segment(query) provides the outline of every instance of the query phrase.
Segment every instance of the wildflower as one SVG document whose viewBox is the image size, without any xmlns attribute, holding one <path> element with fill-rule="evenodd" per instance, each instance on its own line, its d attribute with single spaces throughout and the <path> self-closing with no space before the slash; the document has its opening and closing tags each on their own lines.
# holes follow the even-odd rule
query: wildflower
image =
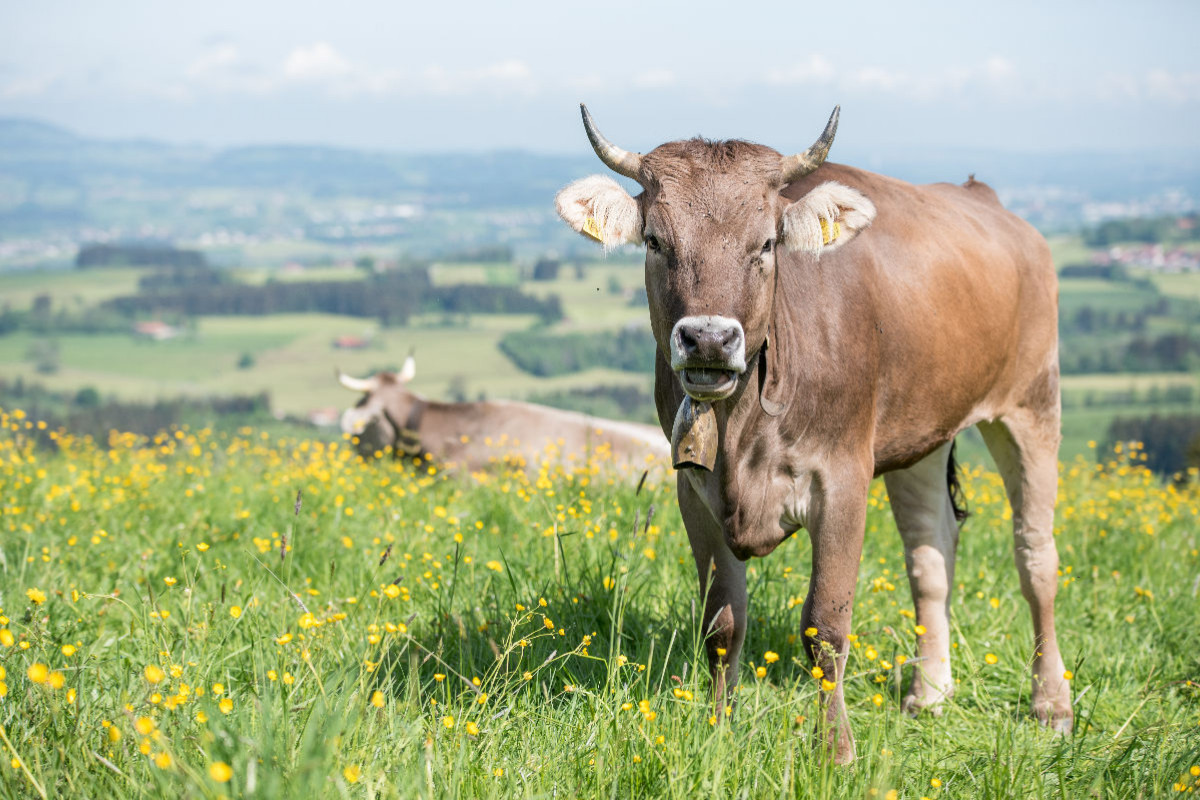
<svg viewBox="0 0 1200 800">
<path fill-rule="evenodd" d="M 144 672 L 145 679 L 152 684 L 157 684 L 163 680 L 166 676 L 164 671 L 156 665 L 150 664 L 145 667 Z"/>
<path fill-rule="evenodd" d="M 809 638 L 815 637 L 818 633 L 818 629 L 814 627 L 809 627 L 804 630 L 804 635 Z"/>
<path fill-rule="evenodd" d="M 1071 670 L 1067 670 L 1062 674 L 1065 680 L 1069 681 L 1073 680 L 1074 676 L 1073 672 Z"/>
<path fill-rule="evenodd" d="M 479 729 L 477 725 L 474 721 L 469 721 L 466 725 L 466 730 L 469 736 L 475 737 L 479 735 Z"/>
<path fill-rule="evenodd" d="M 939 788 L 942 786 L 942 782 L 937 778 L 935 777 L 930 779 L 930 784 L 932 788 Z"/>
<path fill-rule="evenodd" d="M 35 683 L 41 684 L 47 681 L 49 674 L 49 669 L 45 664 L 39 663 L 34 663 L 28 668 L 27 673 L 29 680 Z"/>
<path fill-rule="evenodd" d="M 755 670 L 755 674 L 757 678 L 761 679 L 766 677 L 767 671 L 764 666 L 758 666 Z"/>
<path fill-rule="evenodd" d="M 242 614 L 242 607 L 235 605 L 230 607 L 229 612 L 230 616 L 237 620 Z"/>
<path fill-rule="evenodd" d="M 162 752 L 155 757 L 154 762 L 158 768 L 165 770 L 171 767 L 172 763 L 171 757 L 167 752 Z"/>
<path fill-rule="evenodd" d="M 453 728 L 455 724 L 454 716 L 450 715 L 443 716 L 442 722 L 445 728 L 449 730 Z"/>
<path fill-rule="evenodd" d="M 209 549 L 210 545 L 205 542 L 201 542 L 196 545 L 196 550 L 202 553 L 205 552 Z"/>
<path fill-rule="evenodd" d="M 232 768 L 225 762 L 213 762 L 208 769 L 209 776 L 214 781 L 220 783 L 228 782 L 232 778 L 233 772 Z"/>
<path fill-rule="evenodd" d="M 993 653 L 989 652 L 984 655 L 985 662 L 990 665 L 994 665 L 998 663 L 998 657 Z"/>
<path fill-rule="evenodd" d="M 7 647 L 12 647 L 14 643 L 14 637 L 10 630 L 4 628 L 0 630 L 0 645 Z"/>
<path fill-rule="evenodd" d="M 152 718 L 143 716 L 138 718 L 135 722 L 134 726 L 137 733 L 143 736 L 148 736 L 155 730 L 155 723 Z"/>
<path fill-rule="evenodd" d="M 764 655 L 764 661 L 768 664 L 774 663 L 779 660 L 779 656 L 777 653 L 767 650 Z"/>
<path fill-rule="evenodd" d="M 831 681 L 827 679 L 821 679 L 821 687 L 823 691 L 829 692 L 833 691 L 836 687 L 836 682 Z"/>
<path fill-rule="evenodd" d="M 46 596 L 44 592 L 36 588 L 31 588 L 26 590 L 26 595 L 31 602 L 39 605 L 45 602 Z"/>
<path fill-rule="evenodd" d="M 177 579 L 173 577 L 169 576 L 164 578 L 164 583 L 170 587 L 176 585 Z"/>
<path fill-rule="evenodd" d="M 498 767 L 493 769 L 492 773 L 494 777 L 499 778 L 503 776 L 504 772 L 505 771 L 501 768 Z"/>
<path fill-rule="evenodd" d="M 486 563 L 486 568 L 492 571 L 499 572 L 503 571 L 503 566 L 500 561 L 491 560 Z"/>
<path fill-rule="evenodd" d="M 872 698 L 872 703 L 878 707 L 882 705 L 884 699 L 881 694 L 876 693 Z"/>
<path fill-rule="evenodd" d="M 226 697 L 219 702 L 218 707 L 222 714 L 229 714 L 233 709 L 233 702 L 230 698 Z"/>
<path fill-rule="evenodd" d="M 198 710 L 195 716 L 196 721 L 200 724 L 206 723 L 209 719 L 207 714 L 202 710 Z"/>
<path fill-rule="evenodd" d="M 343 776 L 346 781 L 351 784 L 357 783 L 361 777 L 361 768 L 357 765 L 349 765 L 343 769 Z"/>
<path fill-rule="evenodd" d="M 433 677 L 434 677 L 435 681 L 440 683 L 446 678 L 445 674 L 439 673 L 435 673 Z"/>
<path fill-rule="evenodd" d="M 219 682 L 212 684 L 211 691 L 214 696 L 219 696 L 224 693 L 225 689 L 224 685 Z"/>
<path fill-rule="evenodd" d="M 377 689 L 371 696 L 370 701 L 371 705 L 380 708 L 385 707 L 385 699 L 383 693 Z"/>
<path fill-rule="evenodd" d="M 818 665 L 811 668 L 811 673 L 814 679 L 819 679 L 823 678 L 825 673 L 821 667 Z"/>
<path fill-rule="evenodd" d="M 917 636 L 921 636 L 925 634 L 927 630 L 925 626 L 919 624 L 915 626 L 914 630 Z"/>
</svg>

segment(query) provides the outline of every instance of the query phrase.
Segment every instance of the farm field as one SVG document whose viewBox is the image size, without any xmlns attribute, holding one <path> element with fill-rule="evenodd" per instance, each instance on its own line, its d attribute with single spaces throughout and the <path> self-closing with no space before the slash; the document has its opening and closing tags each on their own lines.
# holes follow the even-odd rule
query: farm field
<svg viewBox="0 0 1200 800">
<path fill-rule="evenodd" d="M 1055 737 L 1027 717 L 1031 628 L 1012 562 L 1009 514 L 996 474 L 970 467 L 964 487 L 972 513 L 963 530 L 952 616 L 956 694 L 941 717 L 907 718 L 898 701 L 913 670 L 916 638 L 900 546 L 881 481 L 873 485 L 845 690 L 860 756 L 849 768 L 830 767 L 813 745 L 818 685 L 797 646 L 800 605 L 808 587 L 808 543 L 796 538 L 750 566 L 751 621 L 736 712 L 725 722 L 711 710 L 696 617 L 695 572 L 675 503 L 673 480 L 654 470 L 638 492 L 639 470 L 550 456 L 538 474 L 457 475 L 395 462 L 364 464 L 343 444 L 279 438 L 247 427 L 235 435 L 180 429 L 148 442 L 117 436 L 104 448 L 57 433 L 57 454 L 31 448 L 37 425 L 17 409 L 0 410 L 0 725 L 4 735 L 0 797 L 663 797 L 732 796 L 949 798 L 1160 797 L 1195 789 L 1200 758 L 1200 629 L 1197 625 L 1200 497 L 1190 488 L 1165 487 L 1139 466 L 1137 452 L 1074 460 L 1063 467 L 1056 534 L 1061 560 L 1057 623 L 1073 690 L 1076 731 Z"/>
</svg>

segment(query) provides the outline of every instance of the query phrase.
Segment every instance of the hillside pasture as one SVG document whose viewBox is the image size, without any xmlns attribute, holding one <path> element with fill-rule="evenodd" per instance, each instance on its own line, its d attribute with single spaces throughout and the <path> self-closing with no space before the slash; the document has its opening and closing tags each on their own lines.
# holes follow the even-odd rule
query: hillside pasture
<svg viewBox="0 0 1200 800">
<path fill-rule="evenodd" d="M 951 616 L 956 693 L 941 717 L 902 715 L 898 700 L 919 663 L 903 558 L 881 481 L 872 486 L 845 690 L 860 756 L 847 768 L 832 767 L 815 743 L 819 683 L 810 673 L 798 644 L 800 605 L 809 585 L 809 547 L 801 535 L 750 566 L 751 618 L 736 709 L 729 718 L 709 705 L 693 565 L 669 476 L 653 470 L 638 492 L 640 472 L 549 452 L 539 472 L 455 475 L 402 462 L 362 463 L 345 444 L 283 439 L 249 428 L 229 437 L 195 429 L 168 432 L 151 441 L 118 435 L 103 447 L 56 433 L 57 454 L 31 448 L 36 423 L 12 409 L 0 413 L 0 526 L 0 718 L 6 751 L 0 797 L 656 797 L 937 798 L 1158 797 L 1195 787 L 1200 757 L 1197 496 L 1192 487 L 1165 487 L 1139 466 L 1137 451 L 1064 464 L 1055 533 L 1061 559 L 1057 626 L 1071 678 L 1077 729 L 1057 737 L 1028 718 L 1030 623 L 1012 563 L 1010 515 L 997 475 L 975 468 L 964 479 L 971 515 L 963 531 Z"/>
</svg>

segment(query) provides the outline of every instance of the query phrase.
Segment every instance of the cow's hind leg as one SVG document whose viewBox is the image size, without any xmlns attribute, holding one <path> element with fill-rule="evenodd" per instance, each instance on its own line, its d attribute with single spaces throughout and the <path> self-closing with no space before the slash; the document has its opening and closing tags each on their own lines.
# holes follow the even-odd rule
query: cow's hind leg
<svg viewBox="0 0 1200 800">
<path fill-rule="evenodd" d="M 978 426 L 1002 476 L 1013 512 L 1015 558 L 1023 594 L 1031 610 L 1035 641 L 1032 665 L 1032 711 L 1039 721 L 1060 731 L 1070 731 L 1073 721 L 1069 685 L 1064 675 L 1065 668 L 1056 638 L 1054 608 L 1058 574 L 1058 558 L 1053 535 L 1054 510 L 1057 492 L 1059 429 L 1057 408 L 1039 413 L 1022 407 L 995 422 L 982 423 Z"/>
<path fill-rule="evenodd" d="M 918 640 L 919 659 L 914 666 L 912 681 L 901 705 L 912 714 L 926 708 L 937 713 L 943 701 L 953 693 L 950 659 L 949 609 L 954 577 L 955 559 L 958 540 L 958 526 L 947 483 L 947 469 L 952 445 L 948 443 L 909 468 L 885 474 L 885 478 L 892 509 L 905 549 L 905 563 L 915 607 L 917 624 L 925 628 Z"/>
</svg>

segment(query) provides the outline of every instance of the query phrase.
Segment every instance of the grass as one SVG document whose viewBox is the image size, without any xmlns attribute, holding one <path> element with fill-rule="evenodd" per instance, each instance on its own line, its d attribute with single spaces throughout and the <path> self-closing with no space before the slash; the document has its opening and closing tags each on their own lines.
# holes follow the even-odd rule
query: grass
<svg viewBox="0 0 1200 800">
<path fill-rule="evenodd" d="M 5 496 L 0 545 L 0 722 L 6 739 L 0 797 L 73 796 L 136 797 L 761 797 L 1112 798 L 1165 796 L 1200 760 L 1200 632 L 1196 612 L 1199 498 L 1192 488 L 1164 487 L 1124 454 L 1098 466 L 1081 459 L 1064 466 L 1056 532 L 1062 562 L 1057 621 L 1073 684 L 1077 725 L 1072 736 L 1054 737 L 1027 717 L 1031 628 L 1012 565 L 1010 521 L 996 475 L 976 469 L 965 480 L 973 515 L 963 532 L 952 616 L 957 693 L 942 717 L 907 718 L 897 710 L 916 645 L 901 551 L 881 482 L 872 489 L 845 690 L 860 756 L 851 767 L 834 768 L 813 745 L 817 693 L 796 639 L 809 568 L 807 541 L 797 537 L 750 566 L 751 616 L 737 709 L 729 723 L 713 720 L 699 638 L 694 571 L 669 478 L 655 471 L 638 492 L 639 471 L 559 459 L 528 479 L 520 473 L 463 476 L 391 462 L 363 464 L 342 444 L 287 440 L 246 428 L 233 437 L 183 429 L 147 442 L 117 435 L 105 449 L 58 434 L 58 453 L 33 450 L 33 423 L 13 409 L 0 414 L 0 491 Z"/>
</svg>

